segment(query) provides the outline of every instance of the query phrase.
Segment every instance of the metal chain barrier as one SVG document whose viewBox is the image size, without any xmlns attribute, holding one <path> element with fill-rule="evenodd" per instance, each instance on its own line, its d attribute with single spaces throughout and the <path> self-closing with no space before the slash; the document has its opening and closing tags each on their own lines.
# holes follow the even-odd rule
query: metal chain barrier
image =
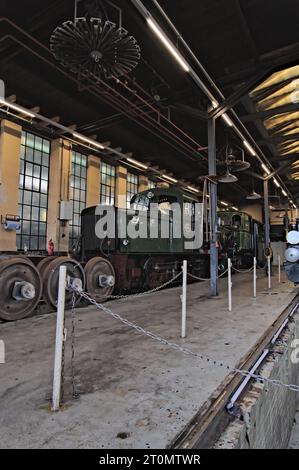
<svg viewBox="0 0 299 470">
<path fill-rule="evenodd" d="M 234 368 L 224 363 L 201 354 L 195 352 L 188 348 L 180 346 L 176 343 L 170 341 L 159 335 L 155 334 L 148 330 L 126 319 L 120 315 L 114 312 L 104 305 L 99 303 L 88 294 L 73 287 L 72 290 L 78 294 L 82 298 L 88 301 L 92 305 L 93 305 L 98 309 L 103 311 L 107 315 L 111 316 L 116 320 L 142 334 L 154 340 L 186 355 L 205 361 L 214 366 L 224 368 L 228 371 L 239 374 L 245 377 L 249 377 L 262 383 L 266 383 L 270 385 L 287 388 L 292 391 L 299 392 L 299 386 L 294 384 L 287 384 L 279 380 L 267 378 L 258 374 L 251 373 L 250 371 Z"/>
<path fill-rule="evenodd" d="M 179 272 L 178 274 L 171 279 L 167 281 L 163 284 L 159 286 L 148 291 L 143 292 L 134 294 L 120 295 L 110 295 L 102 296 L 107 298 L 108 299 L 114 300 L 127 299 L 131 298 L 130 299 L 144 296 L 157 292 L 162 289 L 171 284 L 181 276 L 182 276 L 182 272 Z"/>
<path fill-rule="evenodd" d="M 188 276 L 196 280 L 203 281 L 201 282 L 209 281 L 212 279 L 210 278 L 201 278 L 192 274 L 188 272 Z M 225 271 L 218 276 L 218 280 L 219 279 L 225 275 L 226 273 L 227 275 L 228 269 L 225 270 Z"/>
<path fill-rule="evenodd" d="M 246 269 L 242 270 L 235 268 L 237 267 L 232 266 L 232 268 L 235 272 L 242 273 L 247 273 L 251 272 L 254 268 L 253 265 L 250 269 Z"/>
</svg>

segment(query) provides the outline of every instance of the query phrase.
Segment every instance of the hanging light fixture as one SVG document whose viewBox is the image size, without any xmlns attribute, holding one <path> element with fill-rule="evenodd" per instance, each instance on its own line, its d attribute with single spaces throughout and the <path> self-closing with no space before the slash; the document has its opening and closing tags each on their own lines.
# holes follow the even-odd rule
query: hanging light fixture
<svg viewBox="0 0 299 470">
<path fill-rule="evenodd" d="M 223 183 L 233 183 L 238 181 L 238 180 L 237 176 L 236 176 L 231 173 L 230 172 L 228 168 L 226 172 L 223 176 L 222 176 L 218 178 L 218 182 Z"/>
<path fill-rule="evenodd" d="M 254 190 L 251 193 L 246 196 L 246 199 L 249 200 L 256 200 L 261 199 L 262 196 Z"/>
<path fill-rule="evenodd" d="M 119 20 L 118 24 L 112 22 L 101 18 L 89 17 L 77 17 L 77 9 L 79 0 L 75 0 L 75 17 L 73 21 L 70 20 L 65 22 L 54 30 L 50 40 L 50 48 L 55 58 L 63 65 L 82 78 L 88 77 L 97 80 L 103 78 L 109 79 L 122 77 L 131 72 L 137 65 L 141 57 L 141 53 L 140 48 L 135 38 L 129 34 L 127 30 L 122 27 L 122 19 L 121 10 L 110 2 L 111 6 L 119 10 Z"/>
<path fill-rule="evenodd" d="M 257 200 L 261 199 L 262 196 L 258 193 L 255 191 L 254 182 L 254 178 L 252 174 L 252 189 L 251 193 L 249 193 L 246 197 L 247 200 Z"/>
</svg>

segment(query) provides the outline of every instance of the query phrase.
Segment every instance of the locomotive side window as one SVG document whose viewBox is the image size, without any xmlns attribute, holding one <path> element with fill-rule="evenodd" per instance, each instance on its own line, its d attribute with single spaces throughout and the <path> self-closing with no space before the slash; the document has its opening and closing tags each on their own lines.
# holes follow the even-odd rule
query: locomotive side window
<svg viewBox="0 0 299 470">
<path fill-rule="evenodd" d="M 232 225 L 238 228 L 241 226 L 241 216 L 239 214 L 235 214 L 232 218 Z"/>
<path fill-rule="evenodd" d="M 133 198 L 131 203 L 131 207 L 133 210 L 144 211 L 148 211 L 149 209 L 149 205 L 150 201 L 148 197 L 144 195 L 138 195 Z"/>
</svg>

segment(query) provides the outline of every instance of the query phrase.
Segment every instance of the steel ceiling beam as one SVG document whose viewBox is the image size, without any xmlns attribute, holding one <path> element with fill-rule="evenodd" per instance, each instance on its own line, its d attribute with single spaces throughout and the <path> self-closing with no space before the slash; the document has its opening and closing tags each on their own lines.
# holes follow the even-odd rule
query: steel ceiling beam
<svg viewBox="0 0 299 470">
<path fill-rule="evenodd" d="M 224 113 L 228 111 L 233 107 L 239 102 L 240 102 L 242 98 L 251 92 L 268 74 L 270 69 L 264 70 L 260 72 L 253 77 L 248 82 L 241 86 L 229 97 L 222 101 L 218 107 L 213 109 L 209 112 L 210 117 L 215 117 L 215 118 L 219 117 Z"/>
</svg>

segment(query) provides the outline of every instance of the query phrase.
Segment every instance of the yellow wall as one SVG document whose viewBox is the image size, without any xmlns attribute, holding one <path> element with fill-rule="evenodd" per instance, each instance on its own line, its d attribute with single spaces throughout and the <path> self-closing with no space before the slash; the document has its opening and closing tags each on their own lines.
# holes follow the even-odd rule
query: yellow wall
<svg viewBox="0 0 299 470">
<path fill-rule="evenodd" d="M 240 206 L 240 211 L 241 211 L 245 212 L 251 216 L 256 220 L 259 222 L 263 223 L 263 205 L 261 204 L 247 204 L 243 206 Z"/>
<path fill-rule="evenodd" d="M 149 187 L 149 180 L 147 176 L 141 175 L 139 178 L 139 192 L 141 192 L 146 191 Z"/>
<path fill-rule="evenodd" d="M 95 156 L 91 155 L 88 158 L 87 181 L 86 207 L 91 207 L 100 204 L 100 171 L 101 163 L 99 158 Z"/>
<path fill-rule="evenodd" d="M 116 170 L 116 191 L 115 206 L 121 208 L 126 208 L 127 186 L 127 174 L 128 172 L 126 168 L 121 166 L 118 166 Z"/>
<path fill-rule="evenodd" d="M 21 134 L 22 130 L 21 126 L 6 120 L 1 121 L 0 148 L 0 213 L 3 218 L 8 214 L 11 215 L 18 215 L 18 192 L 20 168 L 21 144 Z M 6 231 L 1 223 L 0 230 L 0 251 L 17 251 L 16 240 L 16 231 Z"/>
</svg>

